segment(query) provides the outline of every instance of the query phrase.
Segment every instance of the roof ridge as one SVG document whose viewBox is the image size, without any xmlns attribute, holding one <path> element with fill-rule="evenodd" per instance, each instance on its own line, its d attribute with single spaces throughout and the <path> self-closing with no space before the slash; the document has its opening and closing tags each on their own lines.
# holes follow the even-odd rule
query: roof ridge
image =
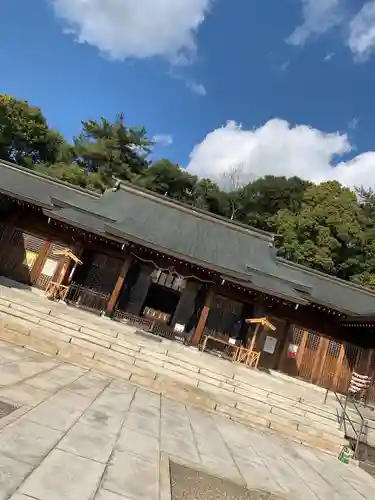
<svg viewBox="0 0 375 500">
<path fill-rule="evenodd" d="M 343 279 L 308 267 L 285 259 L 281 257 L 277 257 L 277 261 L 290 267 L 293 267 L 304 271 L 309 274 L 318 276 L 325 279 L 329 281 L 335 282 L 343 286 L 364 292 L 371 296 L 375 296 L 375 291 L 371 289 L 357 284 Z"/>
<path fill-rule="evenodd" d="M 0 159 L 0 166 L 4 165 L 11 170 L 16 170 L 20 171 L 25 174 L 35 178 L 39 178 L 44 180 L 51 184 L 63 186 L 73 191 L 79 192 L 87 195 L 94 198 L 100 198 L 100 194 L 94 191 L 89 190 L 72 184 L 65 181 L 60 180 L 33 170 L 29 168 L 25 167 Z"/>
<path fill-rule="evenodd" d="M 200 209 L 196 208 L 177 200 L 159 194 L 147 189 L 136 186 L 130 183 L 121 181 L 120 188 L 121 190 L 131 192 L 136 195 L 151 199 L 152 200 L 163 205 L 170 206 L 182 212 L 190 214 L 203 219 L 221 224 L 225 226 L 243 233 L 249 234 L 269 242 L 269 243 L 273 243 L 274 239 L 274 235 L 266 231 L 235 221 L 231 220 L 219 215 Z"/>
</svg>

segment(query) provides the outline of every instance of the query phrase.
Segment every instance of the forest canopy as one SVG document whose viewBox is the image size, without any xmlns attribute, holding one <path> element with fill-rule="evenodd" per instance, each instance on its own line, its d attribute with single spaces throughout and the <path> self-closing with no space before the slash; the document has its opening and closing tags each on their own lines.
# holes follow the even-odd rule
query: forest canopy
<svg viewBox="0 0 375 500">
<path fill-rule="evenodd" d="M 375 289 L 375 196 L 373 192 L 362 188 L 352 190 L 335 181 L 314 184 L 296 177 L 287 178 L 268 175 L 243 185 L 237 182 L 234 168 L 225 189 L 209 179 L 203 179 L 191 174 L 166 158 L 155 161 L 150 160 L 154 144 L 144 127 L 129 126 L 121 112 L 111 121 L 105 118 L 82 121 L 80 134 L 70 143 L 57 131 L 50 128 L 40 108 L 32 106 L 26 101 L 0 94 L 0 158 L 84 188 L 101 192 L 113 185 L 114 179 L 121 179 L 187 204 L 276 234 L 275 240 L 279 255 L 287 259 L 347 280 Z M 228 173 L 234 167 L 228 164 Z"/>
</svg>

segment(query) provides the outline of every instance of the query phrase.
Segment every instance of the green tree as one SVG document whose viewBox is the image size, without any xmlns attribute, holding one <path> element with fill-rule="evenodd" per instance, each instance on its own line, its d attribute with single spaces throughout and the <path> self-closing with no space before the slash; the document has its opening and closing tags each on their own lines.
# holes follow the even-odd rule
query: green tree
<svg viewBox="0 0 375 500">
<path fill-rule="evenodd" d="M 135 182 L 142 187 L 149 189 L 158 193 L 183 202 L 188 200 L 196 182 L 196 178 L 167 159 L 160 159 L 148 168 L 143 170 L 142 174 L 135 179 Z"/>
<path fill-rule="evenodd" d="M 317 185 L 313 185 L 305 191 L 303 198 L 300 212 L 294 213 L 288 209 L 282 209 L 274 216 L 273 221 L 277 230 L 277 236 L 276 241 L 279 248 L 279 254 L 290 260 L 348 279 L 357 273 L 363 247 L 364 235 L 363 227 L 364 221 L 364 215 L 354 192 L 335 181 L 330 181 Z"/>
<path fill-rule="evenodd" d="M 358 264 L 356 273 L 351 276 L 351 280 L 356 282 L 364 286 L 375 289 L 375 193 L 370 189 L 367 190 L 362 188 L 356 190 L 357 196 L 362 213 L 362 220 L 364 237 L 361 252 L 358 256 Z"/>
<path fill-rule="evenodd" d="M 236 211 L 235 218 L 240 221 L 264 230 L 272 231 L 274 228 L 273 217 L 281 210 L 287 210 L 294 214 L 300 212 L 303 197 L 306 190 L 311 184 L 297 177 L 287 178 L 268 175 L 262 178 L 257 179 L 236 192 L 230 194 L 236 206 Z"/>
<path fill-rule="evenodd" d="M 230 210 L 229 203 L 229 199 L 227 193 L 221 191 L 217 184 L 216 184 L 209 179 L 199 179 L 196 183 L 191 193 L 191 196 L 188 203 L 197 208 L 211 212 L 225 217 Z"/>
<path fill-rule="evenodd" d="M 4 94 L 0 94 L 0 158 L 12 162 L 25 166 L 29 166 L 33 164 L 42 163 L 50 164 L 57 161 L 61 161 L 69 155 L 68 146 L 64 138 L 57 131 L 49 129 L 46 119 L 39 108 L 30 106 L 27 101 L 19 100 Z"/>
<path fill-rule="evenodd" d="M 129 127 L 125 124 L 123 115 L 119 114 L 113 124 L 104 118 L 99 121 L 92 120 L 82 121 L 83 128 L 82 133 L 76 138 L 74 147 L 77 163 L 84 167 L 87 173 L 96 173 L 101 178 L 103 185 L 111 185 L 114 176 L 124 180 L 132 181 L 134 177 L 141 174 L 149 165 L 147 158 L 153 141 L 148 140 L 145 128 Z"/>
<path fill-rule="evenodd" d="M 62 163 L 58 163 L 48 166 L 44 164 L 37 165 L 33 165 L 33 169 L 45 175 L 48 175 L 55 178 L 71 184 L 85 188 L 89 187 L 89 180 L 90 178 L 82 167 L 74 163 L 70 164 Z"/>
</svg>

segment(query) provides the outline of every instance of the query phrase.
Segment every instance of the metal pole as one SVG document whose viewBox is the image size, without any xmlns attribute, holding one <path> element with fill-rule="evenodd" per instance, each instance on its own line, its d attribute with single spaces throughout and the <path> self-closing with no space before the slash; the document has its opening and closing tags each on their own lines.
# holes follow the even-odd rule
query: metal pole
<svg viewBox="0 0 375 500">
<path fill-rule="evenodd" d="M 363 431 L 364 421 L 362 421 L 360 428 L 360 430 L 358 436 L 354 453 L 354 459 L 357 459 L 358 454 L 359 450 L 360 442 Z"/>
<path fill-rule="evenodd" d="M 326 404 L 328 396 L 329 390 L 328 388 L 325 393 L 324 404 Z"/>
<path fill-rule="evenodd" d="M 347 393 L 344 406 L 342 413 L 342 415 L 340 421 L 340 426 L 339 428 L 341 431 L 343 423 L 345 418 L 345 416 L 348 400 L 349 395 Z"/>
</svg>

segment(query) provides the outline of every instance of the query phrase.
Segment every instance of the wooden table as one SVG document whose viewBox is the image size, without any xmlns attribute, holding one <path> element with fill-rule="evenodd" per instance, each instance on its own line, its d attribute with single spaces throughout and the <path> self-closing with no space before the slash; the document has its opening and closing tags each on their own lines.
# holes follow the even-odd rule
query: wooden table
<svg viewBox="0 0 375 500">
<path fill-rule="evenodd" d="M 201 349 L 203 353 L 204 352 L 207 346 L 207 343 L 209 340 L 225 346 L 228 348 L 228 347 L 236 349 L 238 349 L 238 346 L 227 341 L 210 335 L 206 335 L 205 334 L 204 339 Z"/>
</svg>

